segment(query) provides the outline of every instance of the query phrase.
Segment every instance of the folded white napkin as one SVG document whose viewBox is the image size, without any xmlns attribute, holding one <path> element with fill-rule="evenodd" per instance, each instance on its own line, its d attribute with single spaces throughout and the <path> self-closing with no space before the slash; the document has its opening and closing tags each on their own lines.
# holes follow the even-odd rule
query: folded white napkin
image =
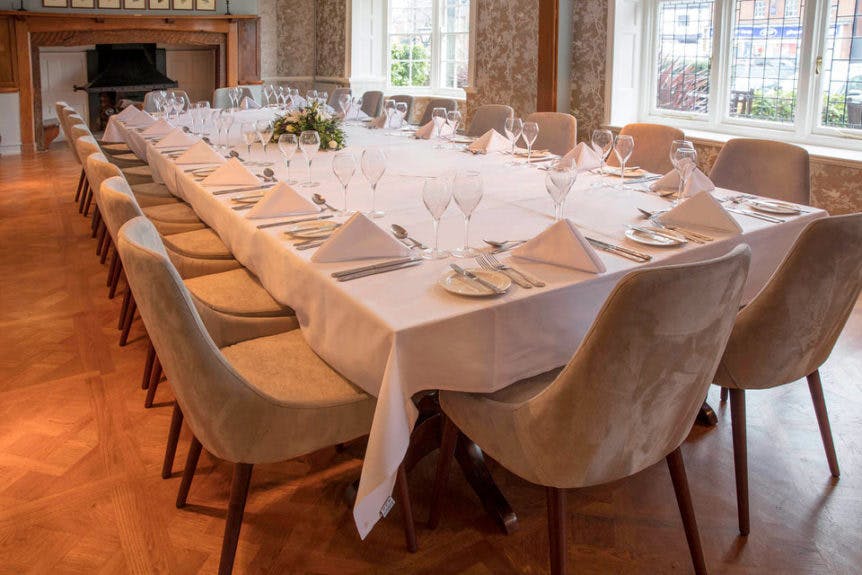
<svg viewBox="0 0 862 575">
<path fill-rule="evenodd" d="M 132 119 L 124 122 L 128 126 L 138 128 L 146 128 L 151 126 L 156 123 L 156 119 L 151 115 L 148 112 L 139 110 L 138 115 Z M 131 106 L 126 109 L 132 108 L 137 109 Z"/>
<path fill-rule="evenodd" d="M 213 172 L 200 183 L 204 186 L 235 186 L 260 185 L 261 181 L 236 158 L 231 158 Z"/>
<path fill-rule="evenodd" d="M 410 254 L 410 250 L 402 243 L 376 225 L 362 213 L 356 213 L 331 235 L 329 239 L 320 246 L 310 260 L 317 263 L 345 261 L 370 258 L 404 257 Z"/>
<path fill-rule="evenodd" d="M 164 136 L 174 130 L 174 126 L 165 120 L 161 119 L 151 125 L 142 132 L 142 136 Z"/>
<path fill-rule="evenodd" d="M 690 197 L 702 191 L 711 191 L 715 189 L 714 183 L 698 168 L 694 167 L 688 178 L 684 192 L 686 197 Z M 655 192 L 665 190 L 675 190 L 679 189 L 680 177 L 678 172 L 675 168 L 651 184 L 650 189 Z"/>
<path fill-rule="evenodd" d="M 602 273 L 606 271 L 605 266 L 590 244 L 573 224 L 566 218 L 555 223 L 533 239 L 512 250 L 512 256 L 593 273 Z"/>
<path fill-rule="evenodd" d="M 267 218 L 318 213 L 321 209 L 316 205 L 300 195 L 290 186 L 284 182 L 280 182 L 265 192 L 263 198 L 247 213 L 247 217 L 252 219 L 261 218 Z"/>
<path fill-rule="evenodd" d="M 371 120 L 368 124 L 369 128 L 376 129 L 381 129 L 385 128 L 388 121 L 388 116 L 384 113 L 379 116 Z"/>
<path fill-rule="evenodd" d="M 485 154 L 491 152 L 507 151 L 511 149 L 511 142 L 493 128 L 490 129 L 467 147 L 470 152 Z"/>
<path fill-rule="evenodd" d="M 242 100 L 240 104 L 240 109 L 259 109 L 260 105 L 252 98 L 246 95 Z"/>
<path fill-rule="evenodd" d="M 573 162 L 579 171 L 586 171 L 601 167 L 601 156 L 590 146 L 584 142 L 580 142 L 560 160 L 560 163 L 566 163 Z"/>
<path fill-rule="evenodd" d="M 732 233 L 739 233 L 743 230 L 736 221 L 708 191 L 702 191 L 691 197 L 659 217 L 660 222 L 673 225 L 704 227 Z"/>
<path fill-rule="evenodd" d="M 121 120 L 125 123 L 129 123 L 134 124 L 136 120 L 143 112 L 135 106 L 131 105 L 123 109 L 120 113 L 116 114 L 117 119 Z"/>
<path fill-rule="evenodd" d="M 434 134 L 434 122 L 431 120 L 416 131 L 414 136 L 418 139 L 430 139 Z M 442 136 L 452 134 L 453 132 L 452 126 L 448 123 L 444 123 L 441 128 L 440 135 Z"/>
<path fill-rule="evenodd" d="M 364 120 L 369 118 L 370 116 L 363 112 L 360 107 L 351 104 L 345 116 L 345 120 Z"/>
<path fill-rule="evenodd" d="M 198 141 L 176 159 L 175 163 L 184 165 L 193 164 L 221 164 L 225 163 L 225 158 L 219 154 L 210 146 L 206 142 Z"/>
<path fill-rule="evenodd" d="M 155 147 L 159 149 L 184 147 L 185 146 L 190 146 L 199 141 L 200 139 L 185 132 L 180 128 L 176 128 L 156 143 Z"/>
</svg>

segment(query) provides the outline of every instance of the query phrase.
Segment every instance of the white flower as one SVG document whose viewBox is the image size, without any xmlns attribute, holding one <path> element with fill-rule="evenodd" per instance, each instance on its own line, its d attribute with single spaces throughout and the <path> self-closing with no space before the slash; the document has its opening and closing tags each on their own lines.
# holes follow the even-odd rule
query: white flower
<svg viewBox="0 0 862 575">
<path fill-rule="evenodd" d="M 328 144 L 328 147 L 331 149 L 336 149 L 338 145 L 337 141 L 335 140 L 330 140 Z"/>
</svg>

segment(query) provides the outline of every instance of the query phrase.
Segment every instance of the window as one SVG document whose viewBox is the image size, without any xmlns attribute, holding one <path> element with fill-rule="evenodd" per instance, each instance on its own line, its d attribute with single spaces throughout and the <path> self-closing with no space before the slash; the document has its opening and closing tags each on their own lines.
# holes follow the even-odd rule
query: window
<svg viewBox="0 0 862 575">
<path fill-rule="evenodd" d="M 388 0 L 388 39 L 389 51 L 388 84 L 390 88 L 402 87 L 427 91 L 462 90 L 469 82 L 470 26 L 470 0 Z"/>
<path fill-rule="evenodd" d="M 664 121 L 688 128 L 862 150 L 862 0 L 644 0 L 649 10 L 642 26 L 643 42 L 639 52 L 615 54 L 615 58 L 637 58 L 648 77 L 640 82 L 637 117 L 649 121 Z M 612 110 L 612 117 L 630 117 L 624 102 L 619 113 Z"/>
</svg>

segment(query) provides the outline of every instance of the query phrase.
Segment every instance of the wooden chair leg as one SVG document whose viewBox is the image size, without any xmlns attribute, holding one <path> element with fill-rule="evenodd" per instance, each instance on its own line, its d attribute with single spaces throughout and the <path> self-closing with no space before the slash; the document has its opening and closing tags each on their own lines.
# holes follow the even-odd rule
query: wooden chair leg
<svg viewBox="0 0 862 575">
<path fill-rule="evenodd" d="M 428 523 L 429 529 L 434 529 L 438 526 L 442 510 L 442 505 L 457 442 L 460 432 L 456 425 L 443 413 L 443 430 L 435 481 L 433 488 Z"/>
<path fill-rule="evenodd" d="M 154 363 L 147 389 L 147 394 L 145 400 L 145 408 L 148 408 L 152 407 L 154 397 L 162 375 L 162 368 L 157 355 L 154 360 Z"/>
<path fill-rule="evenodd" d="M 83 212 L 84 217 L 88 217 L 90 207 L 92 203 L 93 197 L 93 191 L 89 186 L 86 194 Z"/>
<path fill-rule="evenodd" d="M 186 504 L 192 480 L 194 476 L 202 448 L 200 441 L 194 436 L 190 445 L 181 482 L 179 488 L 176 503 L 176 508 L 183 508 Z"/>
<path fill-rule="evenodd" d="M 105 221 L 101 221 L 98 228 L 97 235 L 97 246 L 96 255 L 101 256 L 102 252 L 106 245 L 106 238 L 108 235 L 106 226 L 104 222 Z"/>
<path fill-rule="evenodd" d="M 137 306 L 133 296 L 129 296 L 129 305 L 120 337 L 119 344 L 123 348 L 127 343 L 131 327 L 137 308 Z M 129 288 L 125 293 L 131 293 Z"/>
<path fill-rule="evenodd" d="M 740 389 L 729 389 L 730 400 L 736 486 L 739 528 L 740 534 L 748 535 L 750 531 L 747 455 L 746 422 L 745 391 Z"/>
<path fill-rule="evenodd" d="M 174 405 L 167 443 L 162 472 L 162 477 L 165 479 L 171 477 L 173 464 L 177 448 L 180 433 L 184 416 L 179 406 L 175 401 Z"/>
<path fill-rule="evenodd" d="M 113 242 L 110 234 L 106 233 L 106 237 L 102 251 L 100 255 L 100 264 L 104 264 L 106 262 L 108 255 L 111 250 L 113 246 Z"/>
<path fill-rule="evenodd" d="M 154 363 L 156 359 L 156 352 L 151 340 L 150 342 L 149 340 L 146 360 L 141 385 L 142 389 L 147 389 L 151 378 L 154 367 Z"/>
<path fill-rule="evenodd" d="M 563 575 L 567 572 L 566 565 L 566 527 L 565 490 L 552 487 L 546 487 L 550 552 L 550 569 L 551 575 Z"/>
<path fill-rule="evenodd" d="M 122 330 L 126 320 L 126 316 L 128 312 L 130 304 L 131 296 L 131 290 L 128 289 L 124 291 L 123 299 L 119 316 L 118 325 L 117 329 Z"/>
<path fill-rule="evenodd" d="M 119 256 L 116 249 L 114 249 L 111 254 L 110 258 L 109 267 L 106 280 L 106 286 L 110 288 L 112 281 L 113 277 L 116 270 L 116 266 L 119 265 Z"/>
<path fill-rule="evenodd" d="M 665 458 L 669 469 L 689 548 L 696 574 L 705 575 L 707 571 L 696 519 L 690 493 L 683 458 L 679 447 Z"/>
<path fill-rule="evenodd" d="M 86 201 L 87 195 L 89 192 L 90 188 L 88 179 L 85 176 L 84 180 L 84 184 L 80 195 L 78 209 L 79 209 L 79 213 L 83 213 L 84 205 Z"/>
<path fill-rule="evenodd" d="M 79 178 L 74 199 L 76 203 L 79 201 L 83 188 L 85 180 L 85 172 L 82 166 Z"/>
<path fill-rule="evenodd" d="M 727 401 L 728 397 L 728 388 L 726 388 L 722 387 L 720 391 L 720 401 L 723 402 Z"/>
<path fill-rule="evenodd" d="M 111 282 L 108 295 L 109 299 L 113 299 L 115 297 L 120 280 L 123 270 L 122 266 L 122 262 L 120 261 L 118 252 L 115 249 L 115 258 L 117 262 Z"/>
<path fill-rule="evenodd" d="M 229 503 L 219 567 L 219 575 L 228 575 L 232 573 L 241 526 L 253 468 L 253 464 L 235 463 L 234 468 Z"/>
<path fill-rule="evenodd" d="M 810 391 L 812 398 L 817 419 L 831 474 L 835 477 L 840 477 L 840 471 L 835 450 L 834 444 L 820 377 L 818 369 L 807 376 Z"/>
<path fill-rule="evenodd" d="M 96 237 L 99 224 L 102 222 L 100 211 L 98 205 L 95 205 L 93 212 L 93 217 L 91 221 L 91 237 L 94 238 Z"/>
<path fill-rule="evenodd" d="M 418 549 L 416 532 L 409 492 L 409 487 L 403 462 L 399 467 L 396 478 L 396 484 L 397 496 L 400 502 L 400 506 L 403 516 L 406 547 L 410 553 L 415 553 Z"/>
</svg>

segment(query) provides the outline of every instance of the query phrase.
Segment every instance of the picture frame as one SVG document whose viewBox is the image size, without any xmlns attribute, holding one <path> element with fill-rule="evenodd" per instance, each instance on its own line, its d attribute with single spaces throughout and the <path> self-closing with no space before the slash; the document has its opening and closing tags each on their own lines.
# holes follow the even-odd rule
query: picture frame
<svg viewBox="0 0 862 575">
<path fill-rule="evenodd" d="M 148 6 L 149 10 L 168 10 L 171 8 L 171 4 L 170 0 L 148 0 Z"/>
<path fill-rule="evenodd" d="M 42 0 L 42 6 L 48 8 L 68 8 L 68 0 Z"/>
<path fill-rule="evenodd" d="M 189 11 L 194 10 L 194 0 L 173 0 L 173 9 L 178 10 Z"/>
<path fill-rule="evenodd" d="M 98 5 L 99 9 L 121 9 L 121 0 L 98 0 Z"/>
<path fill-rule="evenodd" d="M 216 11 L 216 0 L 195 0 L 196 4 L 196 10 L 203 11 Z"/>
<path fill-rule="evenodd" d="M 71 0 L 71 8 L 91 9 L 95 8 L 95 0 Z"/>
<path fill-rule="evenodd" d="M 146 0 L 124 0 L 124 8 L 127 10 L 146 10 Z"/>
</svg>

